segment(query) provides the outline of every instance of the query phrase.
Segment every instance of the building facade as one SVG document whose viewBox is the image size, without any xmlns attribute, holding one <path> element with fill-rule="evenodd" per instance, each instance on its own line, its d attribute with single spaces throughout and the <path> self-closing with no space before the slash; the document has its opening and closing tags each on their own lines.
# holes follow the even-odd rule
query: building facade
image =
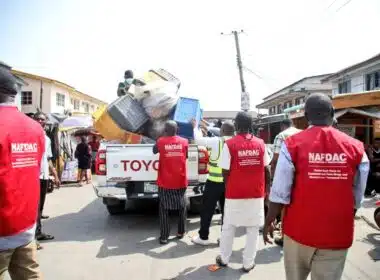
<svg viewBox="0 0 380 280">
<path fill-rule="evenodd" d="M 328 84 L 331 83 L 332 85 L 332 96 L 336 96 L 340 94 L 355 93 L 378 90 L 380 89 L 380 54 L 379 54 L 366 60 L 353 65 L 346 68 L 328 76 L 321 81 Z"/>
<path fill-rule="evenodd" d="M 25 113 L 32 113 L 36 112 L 38 107 L 43 113 L 56 113 L 63 114 L 67 112 L 70 112 L 74 114 L 91 114 L 97 110 L 101 106 L 106 105 L 106 103 L 100 100 L 77 90 L 73 87 L 60 81 L 36 75 L 15 70 L 12 70 L 13 74 L 26 82 L 21 88 L 20 98 L 21 100 L 21 110 Z"/>
<path fill-rule="evenodd" d="M 278 91 L 264 98 L 262 103 L 255 107 L 259 109 L 267 109 L 269 115 L 283 114 L 286 109 L 296 106 L 304 104 L 306 98 L 309 94 L 314 93 L 323 93 L 331 96 L 332 87 L 330 82 L 322 83 L 323 79 L 329 76 L 329 74 L 321 75 L 306 77 L 294 83 L 285 87 Z"/>
</svg>

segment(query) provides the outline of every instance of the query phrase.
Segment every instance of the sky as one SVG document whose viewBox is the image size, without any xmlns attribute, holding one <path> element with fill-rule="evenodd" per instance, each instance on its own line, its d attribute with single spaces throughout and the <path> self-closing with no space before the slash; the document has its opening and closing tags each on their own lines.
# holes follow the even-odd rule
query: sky
<svg viewBox="0 0 380 280">
<path fill-rule="evenodd" d="M 380 25 L 380 0 L 250 0 L 246 1 L 202 0 L 182 1 L 156 0 L 107 0 L 0 0 L 0 59 L 15 69 L 52 78 L 69 84 L 81 91 L 111 103 L 117 97 L 116 90 L 125 70 L 133 69 L 137 76 L 150 69 L 163 68 L 177 76 L 182 82 L 180 95 L 200 99 L 203 110 L 240 110 L 240 84 L 236 62 L 236 54 L 233 36 L 220 34 L 230 34 L 232 30 L 245 30 L 239 37 L 243 63 L 250 71 L 244 71 L 247 90 L 250 94 L 252 110 L 266 96 L 306 76 L 335 72 L 343 68 L 380 53 L 380 37 L 377 30 Z"/>
</svg>

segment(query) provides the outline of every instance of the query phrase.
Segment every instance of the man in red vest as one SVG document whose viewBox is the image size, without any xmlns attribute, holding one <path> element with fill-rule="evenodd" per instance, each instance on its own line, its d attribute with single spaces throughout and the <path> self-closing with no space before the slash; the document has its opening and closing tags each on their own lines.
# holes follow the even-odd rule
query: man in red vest
<svg viewBox="0 0 380 280">
<path fill-rule="evenodd" d="M 39 124 L 19 111 L 14 104 L 15 97 L 17 93 L 17 85 L 15 77 L 7 70 L 0 68 L 0 193 L 0 279 L 4 279 L 7 270 L 12 279 L 41 279 L 39 267 L 36 258 L 36 245 L 34 240 L 38 211 L 40 187 L 40 166 L 42 155 L 45 149 L 45 139 L 44 132 Z"/>
<path fill-rule="evenodd" d="M 178 225 L 177 238 L 182 239 L 185 233 L 186 213 L 185 192 L 188 184 L 187 177 L 187 164 L 188 142 L 187 140 L 176 135 L 178 127 L 175 121 L 168 121 L 165 125 L 164 137 L 160 137 L 153 149 L 153 153 L 155 154 L 159 153 L 159 163 L 157 183 L 159 190 L 159 206 L 160 228 L 160 244 L 167 244 L 170 232 L 169 210 L 175 210 L 179 211 L 179 221 Z"/>
<path fill-rule="evenodd" d="M 311 271 L 312 280 L 341 280 L 348 248 L 352 245 L 354 229 L 354 216 L 362 201 L 367 179 L 369 167 L 368 159 L 364 151 L 363 143 L 332 127 L 334 113 L 332 103 L 329 97 L 323 94 L 313 94 L 308 97 L 305 106 L 305 115 L 311 127 L 288 138 L 282 146 L 269 198 L 270 202 L 268 214 L 266 218 L 263 235 L 265 243 L 271 243 L 267 234 L 273 235 L 273 221 L 285 205 L 284 220 L 284 260 L 287 280 L 306 280 Z"/>
<path fill-rule="evenodd" d="M 243 255 L 243 271 L 248 272 L 255 267 L 255 260 L 259 238 L 259 228 L 263 225 L 264 219 L 264 199 L 267 191 L 269 191 L 270 175 L 270 159 L 263 140 L 255 137 L 249 133 L 252 126 L 252 116 L 245 112 L 241 112 L 236 115 L 235 124 L 237 135 L 225 142 L 219 167 L 223 169 L 223 173 L 226 184 L 226 197 L 224 213 L 224 218 L 220 243 L 221 254 L 216 259 L 217 264 L 222 267 L 228 264 L 231 256 L 236 227 L 245 227 L 247 236 L 245 249 Z"/>
</svg>

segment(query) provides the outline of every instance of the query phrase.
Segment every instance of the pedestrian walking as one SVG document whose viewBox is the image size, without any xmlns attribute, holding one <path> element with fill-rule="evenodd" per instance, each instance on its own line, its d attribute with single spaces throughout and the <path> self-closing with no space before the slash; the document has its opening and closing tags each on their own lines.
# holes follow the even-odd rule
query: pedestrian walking
<svg viewBox="0 0 380 280">
<path fill-rule="evenodd" d="M 187 164 L 188 144 L 187 140 L 178 136 L 177 135 L 178 125 L 173 121 L 167 121 L 165 125 L 164 136 L 159 138 L 156 144 L 153 148 L 153 153 L 155 154 L 159 153 L 159 163 L 157 183 L 159 192 L 159 207 L 160 229 L 160 236 L 159 240 L 160 244 L 167 244 L 170 233 L 169 211 L 174 210 L 178 211 L 179 216 L 177 238 L 181 239 L 184 236 L 186 228 L 186 214 L 185 192 L 188 184 L 187 177 Z"/>
<path fill-rule="evenodd" d="M 45 129 L 47 120 L 46 116 L 41 112 L 35 113 L 34 119 L 40 124 L 44 131 L 45 145 L 45 150 L 43 154 L 41 162 L 40 175 L 40 194 L 39 209 L 39 213 L 37 221 L 36 234 L 36 239 L 39 241 L 45 241 L 54 239 L 54 236 L 47 234 L 42 232 L 42 224 L 41 220 L 50 218 L 48 216 L 43 214 L 44 207 L 49 186 L 50 174 L 53 174 L 55 183 L 58 187 L 60 184 L 59 178 L 55 168 L 52 162 L 52 157 L 51 142 L 50 138 L 46 134 Z M 38 249 L 42 249 L 38 242 L 37 244 Z"/>
<path fill-rule="evenodd" d="M 273 235 L 273 222 L 285 205 L 284 224 L 284 261 L 287 280 L 306 280 L 310 273 L 313 280 L 341 280 L 348 248 L 353 244 L 354 216 L 362 201 L 368 174 L 369 164 L 368 159 L 364 151 L 363 143 L 332 127 L 334 113 L 331 99 L 323 94 L 313 94 L 308 97 L 305 106 L 305 116 L 309 122 L 309 128 L 287 138 L 281 149 L 269 198 L 269 210 L 265 223 L 263 235 L 265 243 L 271 243 L 268 234 Z"/>
<path fill-rule="evenodd" d="M 43 130 L 40 125 L 18 110 L 14 103 L 17 92 L 17 85 L 15 77 L 8 70 L 0 69 L 0 186 L 0 280 L 4 280 L 7 270 L 13 280 L 41 279 L 40 271 L 36 256 L 35 234 L 40 192 L 40 184 L 39 180 L 41 160 L 45 147 L 45 139 Z"/>
<path fill-rule="evenodd" d="M 258 245 L 259 229 L 263 224 L 264 220 L 264 198 L 267 190 L 269 192 L 270 172 L 270 159 L 263 140 L 259 139 L 249 133 L 252 126 L 252 116 L 245 112 L 241 112 L 237 114 L 235 121 L 237 136 L 226 141 L 224 145 L 222 156 L 218 164 L 223 170 L 224 179 L 226 183 L 226 199 L 224 213 L 224 221 L 222 229 L 220 244 L 220 254 L 216 259 L 217 264 L 222 267 L 228 264 L 231 256 L 236 227 L 245 227 L 246 231 L 246 243 L 243 255 L 243 271 L 248 272 L 255 267 L 255 259 Z"/>
<path fill-rule="evenodd" d="M 90 182 L 90 171 L 91 167 L 92 155 L 91 148 L 87 141 L 87 137 L 85 136 L 81 136 L 81 142 L 77 145 L 75 153 L 75 157 L 78 159 L 79 179 L 79 183 L 81 183 L 83 179 L 83 177 L 88 185 Z"/>
<path fill-rule="evenodd" d="M 222 124 L 221 129 L 221 137 L 201 137 L 195 127 L 195 121 L 193 123 L 195 139 L 195 143 L 208 149 L 210 158 L 209 163 L 209 172 L 202 198 L 202 207 L 200 215 L 201 218 L 200 225 L 199 235 L 193 237 L 191 242 L 201 245 L 206 246 L 210 244 L 209 237 L 209 231 L 212 219 L 218 202 L 222 213 L 222 221 L 223 221 L 225 198 L 225 186 L 221 168 L 217 165 L 219 161 L 225 141 L 234 136 L 234 126 L 232 122 L 227 121 Z"/>
<path fill-rule="evenodd" d="M 280 123 L 281 132 L 276 136 L 274 140 L 274 144 L 273 157 L 271 163 L 271 175 L 275 174 L 275 171 L 278 159 L 281 149 L 281 147 L 284 142 L 288 137 L 300 132 L 301 130 L 298 129 L 294 127 L 292 121 L 289 119 L 285 119 Z M 274 239 L 274 241 L 277 245 L 282 246 L 283 246 L 283 237 L 281 232 L 281 236 L 278 237 Z M 279 216 L 277 221 L 281 221 L 281 229 L 283 226 L 283 221 L 282 217 L 283 215 L 283 211 L 280 218 Z"/>
<path fill-rule="evenodd" d="M 370 197 L 376 196 L 376 193 L 380 193 L 380 138 L 375 138 L 373 142 L 373 145 L 368 148 L 368 155 L 370 162 L 370 172 L 366 189 L 365 194 L 365 196 Z"/>
</svg>

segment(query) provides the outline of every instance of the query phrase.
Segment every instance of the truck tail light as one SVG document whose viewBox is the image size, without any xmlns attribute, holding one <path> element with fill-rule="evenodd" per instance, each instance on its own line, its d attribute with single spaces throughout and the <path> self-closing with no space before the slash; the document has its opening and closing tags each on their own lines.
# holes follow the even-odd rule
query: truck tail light
<svg viewBox="0 0 380 280">
<path fill-rule="evenodd" d="M 103 176 L 106 175 L 106 151 L 104 150 L 99 150 L 96 156 L 95 164 L 95 168 L 96 174 L 97 175 Z"/>
<path fill-rule="evenodd" d="M 380 206 L 380 200 L 375 203 L 377 205 L 375 206 Z"/>
<path fill-rule="evenodd" d="M 208 170 L 209 156 L 208 152 L 206 148 L 199 147 L 198 152 L 198 174 L 208 174 Z"/>
</svg>

